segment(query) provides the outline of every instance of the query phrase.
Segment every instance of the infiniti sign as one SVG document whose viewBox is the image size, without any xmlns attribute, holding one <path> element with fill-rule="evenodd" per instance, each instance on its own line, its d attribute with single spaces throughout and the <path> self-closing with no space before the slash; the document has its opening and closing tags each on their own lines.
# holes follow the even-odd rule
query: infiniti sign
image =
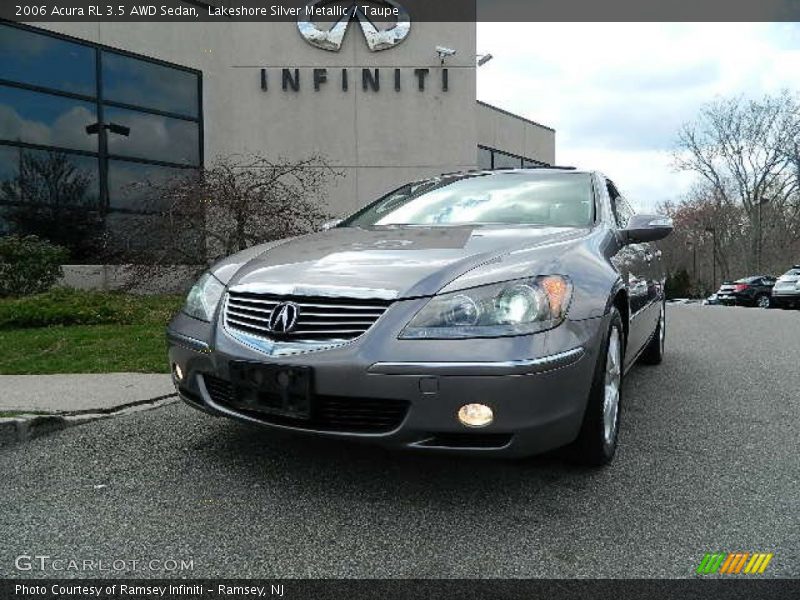
<svg viewBox="0 0 800 600">
<path fill-rule="evenodd" d="M 411 27 L 411 21 L 408 12 L 394 0 L 381 0 L 375 3 L 383 5 L 384 9 L 372 9 L 368 6 L 354 2 L 345 11 L 338 7 L 326 7 L 336 0 L 315 0 L 307 5 L 304 14 L 298 20 L 298 28 L 302 37 L 311 45 L 329 51 L 337 52 L 341 49 L 348 26 L 357 17 L 369 49 L 373 52 L 390 49 L 400 44 L 408 37 Z M 398 22 L 389 29 L 379 30 L 374 24 L 371 18 L 375 16 L 395 16 Z M 340 17 L 330 28 L 323 28 L 310 20 L 313 15 L 325 16 L 331 15 Z"/>
</svg>

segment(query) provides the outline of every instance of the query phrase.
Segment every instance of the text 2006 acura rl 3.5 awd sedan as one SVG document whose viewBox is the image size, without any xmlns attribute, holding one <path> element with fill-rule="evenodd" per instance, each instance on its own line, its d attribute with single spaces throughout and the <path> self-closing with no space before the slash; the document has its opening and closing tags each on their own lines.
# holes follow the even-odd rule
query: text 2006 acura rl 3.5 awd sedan
<svg viewBox="0 0 800 600">
<path fill-rule="evenodd" d="M 405 185 L 323 232 L 257 246 L 217 263 L 191 290 L 185 308 L 168 326 L 169 354 L 175 383 L 184 402 L 213 414 L 307 434 L 371 441 L 388 447 L 443 452 L 524 456 L 570 444 L 585 463 L 601 465 L 613 458 L 619 432 L 621 383 L 624 373 L 638 358 L 651 364 L 661 362 L 665 337 L 664 282 L 659 251 L 652 243 L 672 232 L 669 219 L 635 214 L 610 180 L 595 172 L 550 168 L 452 174 Z"/>
</svg>

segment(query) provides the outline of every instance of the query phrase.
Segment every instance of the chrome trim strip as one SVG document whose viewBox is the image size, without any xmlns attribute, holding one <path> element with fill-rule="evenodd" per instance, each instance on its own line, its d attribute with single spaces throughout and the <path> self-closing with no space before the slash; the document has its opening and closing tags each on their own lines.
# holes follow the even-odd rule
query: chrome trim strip
<svg viewBox="0 0 800 600">
<path fill-rule="evenodd" d="M 262 283 L 247 283 L 230 286 L 229 291 L 235 293 L 250 293 L 281 296 L 325 297 L 335 299 L 345 299 L 349 298 L 363 300 L 374 299 L 388 301 L 398 300 L 399 293 L 397 290 L 381 288 L 369 288 L 345 286 L 318 285 L 306 284 L 297 285 L 293 284 Z"/>
<path fill-rule="evenodd" d="M 373 374 L 396 375 L 507 375 L 528 375 L 541 373 L 565 367 L 576 363 L 585 353 L 581 346 L 567 351 L 541 358 L 510 361 L 488 362 L 381 362 L 373 364 L 367 371 Z"/>
<path fill-rule="evenodd" d="M 203 353 L 208 353 L 212 350 L 207 343 L 174 331 L 167 328 L 167 340 L 175 344 L 191 350 Z"/>
</svg>

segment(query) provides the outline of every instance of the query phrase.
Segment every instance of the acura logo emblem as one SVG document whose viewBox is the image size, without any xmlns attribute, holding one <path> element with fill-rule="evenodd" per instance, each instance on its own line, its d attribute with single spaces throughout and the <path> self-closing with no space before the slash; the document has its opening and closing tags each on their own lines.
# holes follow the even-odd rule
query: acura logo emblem
<svg viewBox="0 0 800 600">
<path fill-rule="evenodd" d="M 289 302 L 284 302 L 275 307 L 270 315 L 268 324 L 271 332 L 278 333 L 290 333 L 295 329 L 298 317 L 298 308 L 296 304 Z"/>
<path fill-rule="evenodd" d="M 370 0 L 371 3 L 384 5 L 391 14 L 396 16 L 397 21 L 390 29 L 381 30 L 376 27 L 368 15 L 363 11 L 369 7 L 354 1 L 350 6 L 332 27 L 324 29 L 310 20 L 310 15 L 337 0 L 314 0 L 307 5 L 302 17 L 298 21 L 298 28 L 303 38 L 310 44 L 324 50 L 336 52 L 341 49 L 347 29 L 353 19 L 358 19 L 369 49 L 374 52 L 392 48 L 400 44 L 408 37 L 411 27 L 411 22 L 409 14 L 402 6 L 393 0 L 381 0 L 377 2 Z"/>
</svg>

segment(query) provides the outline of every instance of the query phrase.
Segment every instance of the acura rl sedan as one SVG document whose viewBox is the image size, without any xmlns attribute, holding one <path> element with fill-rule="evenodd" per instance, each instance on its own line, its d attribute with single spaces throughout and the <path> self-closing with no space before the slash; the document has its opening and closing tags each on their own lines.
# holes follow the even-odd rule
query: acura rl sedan
<svg viewBox="0 0 800 600">
<path fill-rule="evenodd" d="M 586 464 L 601 465 L 613 459 L 618 439 L 623 376 L 635 362 L 658 363 L 662 361 L 666 329 L 661 253 L 653 243 L 672 232 L 671 220 L 653 215 L 636 215 L 614 184 L 600 173 L 572 169 L 542 168 L 446 175 L 405 185 L 321 232 L 253 247 L 217 263 L 191 289 L 184 308 L 168 326 L 169 356 L 174 382 L 182 399 L 196 409 L 278 430 L 373 442 L 390 448 L 520 457 L 566 446 Z"/>
</svg>

